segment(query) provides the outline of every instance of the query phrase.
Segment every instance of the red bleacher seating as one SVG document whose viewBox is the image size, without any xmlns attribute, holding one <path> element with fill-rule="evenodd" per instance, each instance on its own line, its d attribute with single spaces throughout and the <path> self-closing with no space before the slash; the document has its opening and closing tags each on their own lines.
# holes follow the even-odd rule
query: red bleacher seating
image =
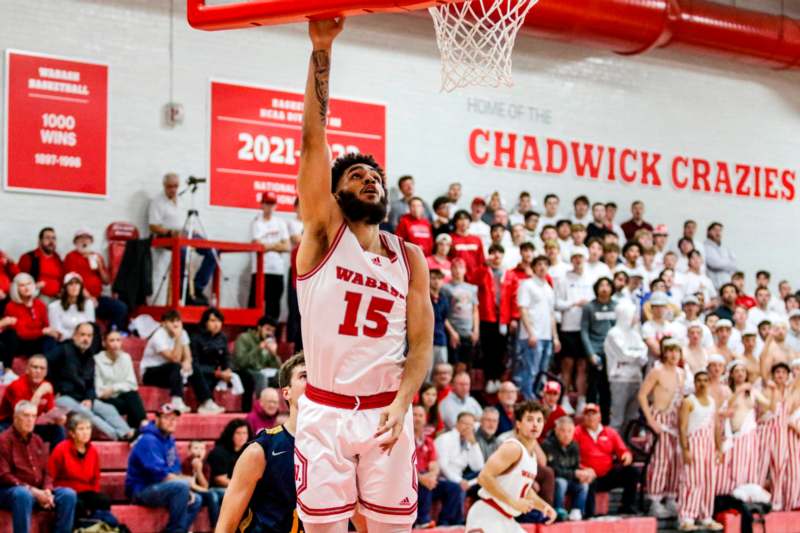
<svg viewBox="0 0 800 533">
<path fill-rule="evenodd" d="M 189 440 L 194 439 L 213 440 L 219 437 L 226 424 L 231 420 L 244 417 L 243 413 L 230 413 L 214 415 L 200 415 L 192 413 L 181 416 L 175 435 L 176 440 Z"/>
<path fill-rule="evenodd" d="M 159 533 L 163 531 L 168 519 L 168 511 L 164 508 L 150 508 L 134 505 L 113 505 L 111 511 L 120 521 L 128 526 L 132 533 Z M 193 524 L 192 531 L 195 533 L 207 533 L 211 530 L 207 513 L 207 509 L 203 508 Z"/>
</svg>

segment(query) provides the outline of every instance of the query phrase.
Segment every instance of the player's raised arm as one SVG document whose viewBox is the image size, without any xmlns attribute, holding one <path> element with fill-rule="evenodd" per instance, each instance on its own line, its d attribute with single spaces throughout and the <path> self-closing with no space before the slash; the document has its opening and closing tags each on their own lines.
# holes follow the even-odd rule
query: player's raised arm
<svg viewBox="0 0 800 533">
<path fill-rule="evenodd" d="M 331 190 L 331 160 L 326 135 L 326 127 L 329 97 L 329 82 L 331 65 L 332 43 L 342 29 L 345 20 L 341 17 L 337 19 L 314 21 L 309 22 L 309 34 L 313 47 L 310 59 L 304 99 L 304 113 L 302 131 L 302 149 L 297 186 L 304 223 L 312 229 L 328 223 L 332 214 L 337 212 Z"/>
</svg>

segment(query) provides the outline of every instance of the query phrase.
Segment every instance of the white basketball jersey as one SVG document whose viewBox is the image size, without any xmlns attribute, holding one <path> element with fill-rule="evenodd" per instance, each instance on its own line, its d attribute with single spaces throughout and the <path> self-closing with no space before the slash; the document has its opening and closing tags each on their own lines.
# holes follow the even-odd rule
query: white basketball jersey
<svg viewBox="0 0 800 533">
<path fill-rule="evenodd" d="M 380 239 L 389 257 L 365 252 L 347 225 L 343 223 L 323 260 L 315 269 L 297 278 L 298 302 L 303 324 L 302 333 L 308 382 L 317 388 L 345 395 L 360 396 L 398 390 L 407 349 L 406 299 L 409 285 L 410 271 L 404 243 L 400 238 L 385 232 L 380 232 Z"/>
<path fill-rule="evenodd" d="M 538 467 L 536 460 L 530 454 L 526 447 L 517 439 L 512 437 L 507 440 L 508 441 L 517 443 L 522 450 L 522 454 L 520 460 L 507 472 L 496 477 L 497 482 L 504 492 L 513 498 L 522 498 L 533 483 L 537 475 Z M 484 488 L 481 488 L 478 493 L 480 497 L 487 500 L 491 500 L 511 516 L 520 516 L 519 512 L 506 504 L 493 498 Z"/>
</svg>

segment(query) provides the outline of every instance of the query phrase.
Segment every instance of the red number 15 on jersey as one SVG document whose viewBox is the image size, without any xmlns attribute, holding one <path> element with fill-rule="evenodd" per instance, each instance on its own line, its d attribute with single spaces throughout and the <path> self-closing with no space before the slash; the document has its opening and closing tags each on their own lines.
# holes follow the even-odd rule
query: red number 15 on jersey
<svg viewBox="0 0 800 533">
<path fill-rule="evenodd" d="M 388 327 L 387 316 L 391 311 L 395 301 L 375 296 L 371 296 L 369 300 L 368 306 L 366 311 L 365 320 L 373 323 L 373 326 L 364 325 L 362 329 L 364 335 L 374 338 L 379 338 L 386 334 Z M 355 336 L 359 334 L 358 327 L 356 321 L 359 309 L 361 305 L 363 294 L 358 292 L 346 291 L 345 296 L 346 306 L 344 320 L 340 325 L 338 331 L 340 335 Z"/>
</svg>

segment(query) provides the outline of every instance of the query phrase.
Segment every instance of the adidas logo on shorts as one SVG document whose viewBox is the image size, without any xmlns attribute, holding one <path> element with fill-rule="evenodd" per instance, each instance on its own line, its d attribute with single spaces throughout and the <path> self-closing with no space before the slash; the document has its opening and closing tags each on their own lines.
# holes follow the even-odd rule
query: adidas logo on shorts
<svg viewBox="0 0 800 533">
<path fill-rule="evenodd" d="M 400 505 L 410 505 L 410 501 L 407 497 L 405 498 L 404 498 L 400 501 Z"/>
</svg>

